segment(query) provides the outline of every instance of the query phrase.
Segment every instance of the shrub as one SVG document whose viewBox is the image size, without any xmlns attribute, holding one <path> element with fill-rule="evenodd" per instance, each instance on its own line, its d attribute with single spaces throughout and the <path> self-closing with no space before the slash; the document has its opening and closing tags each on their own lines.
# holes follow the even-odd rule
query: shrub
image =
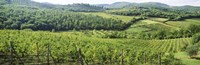
<svg viewBox="0 0 200 65">
<path fill-rule="evenodd" d="M 200 42 L 200 33 L 198 34 L 193 35 L 192 40 L 192 42 L 193 44 L 198 43 Z"/>
<path fill-rule="evenodd" d="M 199 44 L 194 45 L 188 46 L 186 52 L 187 52 L 189 56 L 193 56 L 198 54 L 199 46 Z"/>
</svg>

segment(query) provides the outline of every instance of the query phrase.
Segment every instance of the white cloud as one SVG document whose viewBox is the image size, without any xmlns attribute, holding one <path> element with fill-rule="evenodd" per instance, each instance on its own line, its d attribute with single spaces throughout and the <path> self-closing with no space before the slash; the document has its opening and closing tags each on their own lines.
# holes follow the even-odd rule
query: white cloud
<svg viewBox="0 0 200 65">
<path fill-rule="evenodd" d="M 200 6 L 200 1 L 196 1 L 198 2 L 194 2 L 193 5 L 196 6 Z"/>
<path fill-rule="evenodd" d="M 35 0 L 33 1 L 43 2 L 47 2 L 55 4 L 68 4 L 79 3 L 83 3 L 98 4 L 106 4 L 104 3 L 108 4 L 116 2 L 124 2 L 122 1 L 129 2 L 135 2 L 139 3 L 146 2 L 159 2 L 175 6 L 189 5 L 193 5 L 198 6 L 196 5 L 200 6 L 200 0 Z"/>
</svg>

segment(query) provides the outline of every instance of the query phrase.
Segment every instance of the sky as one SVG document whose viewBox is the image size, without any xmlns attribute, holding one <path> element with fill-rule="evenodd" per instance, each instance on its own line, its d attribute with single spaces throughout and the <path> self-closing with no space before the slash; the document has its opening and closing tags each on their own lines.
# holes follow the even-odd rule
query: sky
<svg viewBox="0 0 200 65">
<path fill-rule="evenodd" d="M 42 2 L 46 2 L 56 4 L 63 4 L 61 5 L 69 4 L 78 3 L 82 3 L 97 4 L 110 4 L 116 2 L 134 2 L 138 3 L 149 2 L 158 2 L 167 4 L 173 6 L 180 6 L 187 5 L 200 6 L 200 0 L 34 0 L 32 1 Z"/>
</svg>

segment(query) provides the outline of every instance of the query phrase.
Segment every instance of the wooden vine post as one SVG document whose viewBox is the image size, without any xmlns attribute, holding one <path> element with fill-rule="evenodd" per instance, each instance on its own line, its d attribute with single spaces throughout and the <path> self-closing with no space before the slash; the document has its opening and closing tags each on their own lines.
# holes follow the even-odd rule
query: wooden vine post
<svg viewBox="0 0 200 65">
<path fill-rule="evenodd" d="M 22 63 L 19 64 L 23 65 L 24 65 L 24 64 L 20 57 L 15 50 L 14 46 L 12 42 L 10 42 L 10 53 L 11 51 L 10 56 L 10 65 L 15 65 L 14 60 L 15 57 L 14 56 L 15 53 L 17 59 Z"/>
<path fill-rule="evenodd" d="M 146 64 L 146 55 L 144 51 L 143 55 L 144 53 L 144 64 Z"/>
<path fill-rule="evenodd" d="M 36 46 L 37 50 L 36 48 L 37 52 L 37 63 L 41 62 L 40 61 L 39 54 L 39 47 L 38 43 L 36 43 Z"/>
<path fill-rule="evenodd" d="M 124 65 L 124 50 L 122 48 L 122 57 L 121 62 L 122 60 L 121 64 Z"/>
<path fill-rule="evenodd" d="M 158 65 L 161 65 L 161 53 L 159 53 L 158 56 Z"/>
<path fill-rule="evenodd" d="M 79 60 L 81 64 L 82 65 L 84 65 L 82 54 L 82 53 L 81 49 L 78 49 Z"/>
<path fill-rule="evenodd" d="M 50 45 L 48 43 L 47 48 L 47 65 L 50 65 L 50 57 L 49 59 L 50 55 Z"/>
<path fill-rule="evenodd" d="M 13 60 L 14 62 L 13 57 L 13 48 L 12 50 L 13 46 L 12 42 L 10 42 L 10 65 L 14 65 Z"/>
</svg>

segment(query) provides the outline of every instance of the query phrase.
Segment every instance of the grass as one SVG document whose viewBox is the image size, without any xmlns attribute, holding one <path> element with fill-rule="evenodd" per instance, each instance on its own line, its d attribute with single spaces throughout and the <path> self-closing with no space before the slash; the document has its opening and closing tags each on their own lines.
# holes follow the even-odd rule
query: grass
<svg viewBox="0 0 200 65">
<path fill-rule="evenodd" d="M 170 30 L 176 30 L 180 28 L 173 26 L 172 26 L 161 22 L 155 21 L 148 19 L 144 20 L 142 20 L 138 22 L 137 22 L 131 26 L 126 30 L 125 31 L 133 33 L 136 32 L 134 33 L 147 32 L 147 31 L 150 32 L 163 29 Z"/>
<path fill-rule="evenodd" d="M 183 21 L 170 21 L 166 22 L 167 24 L 181 28 L 183 28 L 187 27 L 192 24 L 200 24 L 200 18 L 195 18 L 191 19 L 187 19 Z"/>
<path fill-rule="evenodd" d="M 168 20 L 165 18 L 148 18 L 147 21 L 144 22 L 151 23 L 157 23 L 163 26 L 171 28 L 174 30 L 178 30 L 179 28 L 175 26 L 169 25 L 162 22 L 164 22 Z"/>
<path fill-rule="evenodd" d="M 163 28 L 169 30 L 170 28 L 171 32 L 173 30 L 180 30 L 178 29 L 186 27 L 192 24 L 200 24 L 200 20 L 199 18 L 187 19 L 183 21 L 169 21 L 167 22 L 166 21 L 169 19 L 163 18 L 149 17 L 148 19 L 144 20 L 142 20 L 132 25 L 126 30 L 125 31 L 129 33 L 134 33 L 149 32 L 153 32 L 157 30 L 161 30 Z M 95 15 L 100 16 L 106 18 L 110 18 L 118 20 L 122 20 L 124 22 L 130 22 L 132 18 L 136 17 L 138 16 L 129 16 L 115 15 L 104 12 L 83 12 L 84 14 L 91 15 Z M 110 11 L 114 11 L 116 10 L 112 10 Z M 166 22 L 164 23 L 162 22 Z"/>
<path fill-rule="evenodd" d="M 163 18 L 150 17 L 149 19 L 148 17 L 148 19 L 153 21 L 164 22 L 168 20 L 169 19 Z"/>
<path fill-rule="evenodd" d="M 155 21 L 149 20 L 144 20 L 140 21 L 148 24 L 153 24 L 160 23 Z"/>
<path fill-rule="evenodd" d="M 187 54 L 186 52 L 178 52 L 180 53 L 176 53 L 175 56 L 178 60 L 179 58 L 183 64 L 188 65 L 200 65 L 200 60 L 191 59 Z"/>
<path fill-rule="evenodd" d="M 144 21 L 138 21 L 140 22 L 136 22 L 136 23 L 132 25 L 126 30 L 124 31 L 131 33 L 138 33 L 143 32 L 151 29 L 143 27 L 140 26 L 147 25 L 149 24 Z"/>
<path fill-rule="evenodd" d="M 183 21 L 169 21 L 165 23 L 162 22 L 167 21 L 167 19 L 163 18 L 156 18 L 150 17 L 152 18 L 149 18 L 145 20 L 140 21 L 136 23 L 127 29 L 126 31 L 131 32 L 140 32 L 153 31 L 150 29 L 157 27 L 159 27 L 156 29 L 160 30 L 158 29 L 162 28 L 174 30 L 179 30 L 180 28 L 184 28 L 190 26 L 192 24 L 200 24 L 200 18 L 187 19 Z M 144 26 L 146 27 L 141 27 Z"/>
<path fill-rule="evenodd" d="M 121 20 L 124 22 L 129 22 L 136 16 L 127 16 L 115 15 L 102 12 L 83 12 L 83 14 L 87 14 L 90 15 L 88 14 L 100 16 L 106 18 L 110 18 L 114 19 Z"/>
</svg>

